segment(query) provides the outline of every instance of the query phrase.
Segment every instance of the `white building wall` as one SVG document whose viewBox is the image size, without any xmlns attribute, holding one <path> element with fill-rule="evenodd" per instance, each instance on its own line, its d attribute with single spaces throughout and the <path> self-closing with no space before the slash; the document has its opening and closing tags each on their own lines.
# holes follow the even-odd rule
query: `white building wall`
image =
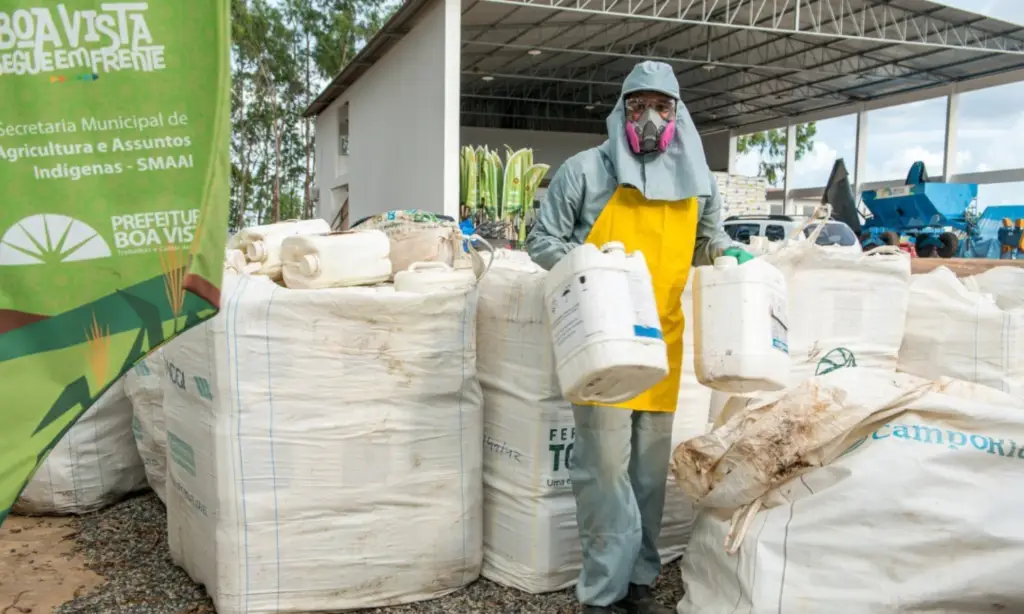
<svg viewBox="0 0 1024 614">
<path fill-rule="evenodd" d="M 334 222 L 348 195 L 348 157 L 339 154 L 339 133 L 343 130 L 347 130 L 347 108 L 344 100 L 340 99 L 335 101 L 316 118 L 315 127 L 315 173 L 316 185 L 319 191 L 319 198 L 316 204 L 316 216 L 329 222 Z"/>
<path fill-rule="evenodd" d="M 342 202 L 333 202 L 344 195 L 349 198 L 349 220 L 353 223 L 365 217 L 389 210 L 415 208 L 456 216 L 458 212 L 459 171 L 458 167 L 459 57 L 461 13 L 459 0 L 437 0 L 425 8 L 418 22 L 385 56 L 366 71 L 343 95 L 320 114 L 317 121 L 318 185 L 320 189 L 320 217 L 326 219 L 340 209 Z M 338 159 L 338 121 L 347 103 L 349 154 L 347 161 Z"/>
</svg>

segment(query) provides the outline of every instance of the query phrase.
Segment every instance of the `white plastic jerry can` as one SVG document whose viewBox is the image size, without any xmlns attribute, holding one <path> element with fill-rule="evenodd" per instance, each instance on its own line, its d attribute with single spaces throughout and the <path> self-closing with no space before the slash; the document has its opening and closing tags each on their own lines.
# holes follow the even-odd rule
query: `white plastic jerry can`
<svg viewBox="0 0 1024 614">
<path fill-rule="evenodd" d="M 712 389 L 735 394 L 780 390 L 788 386 L 791 366 L 788 344 L 787 295 L 786 279 L 779 270 L 761 259 L 754 259 L 740 266 L 735 257 L 723 256 L 716 259 L 713 266 L 703 266 L 696 269 L 693 289 L 694 313 L 695 372 L 698 380 Z"/>
<path fill-rule="evenodd" d="M 590 243 L 577 247 L 552 268 L 545 281 L 545 298 L 560 386 L 565 399 L 577 403 L 619 403 L 633 398 L 656 384 L 668 374 L 667 352 L 658 317 L 650 274 L 642 255 L 637 252 L 627 256 L 622 243 L 612 242 L 599 249 Z"/>
</svg>

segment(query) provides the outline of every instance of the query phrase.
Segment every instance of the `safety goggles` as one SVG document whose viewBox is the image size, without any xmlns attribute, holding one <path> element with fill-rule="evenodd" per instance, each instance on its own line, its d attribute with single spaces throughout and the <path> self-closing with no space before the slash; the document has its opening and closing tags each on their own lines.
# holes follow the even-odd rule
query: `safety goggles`
<svg viewBox="0 0 1024 614">
<path fill-rule="evenodd" d="M 675 101 L 663 98 L 643 97 L 628 98 L 625 102 L 625 107 L 627 116 L 630 121 L 638 121 L 648 109 L 652 109 L 659 114 L 662 118 L 667 120 L 671 118 L 675 109 Z"/>
</svg>

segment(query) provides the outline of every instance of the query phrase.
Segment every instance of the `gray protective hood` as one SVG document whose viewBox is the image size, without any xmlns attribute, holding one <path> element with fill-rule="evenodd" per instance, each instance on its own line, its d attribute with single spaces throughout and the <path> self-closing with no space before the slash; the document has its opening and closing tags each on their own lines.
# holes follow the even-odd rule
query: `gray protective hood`
<svg viewBox="0 0 1024 614">
<path fill-rule="evenodd" d="M 671 67 L 661 62 L 646 61 L 636 65 L 624 81 L 621 94 L 607 121 L 609 139 L 600 148 L 601 154 L 610 161 L 616 171 L 618 183 L 635 186 L 649 200 L 677 201 L 696 196 L 708 196 L 711 192 L 710 174 L 700 137 L 685 106 L 681 101 L 678 81 Z M 675 135 L 666 152 L 643 155 L 634 154 L 627 141 L 624 100 L 627 95 L 639 91 L 654 91 L 673 97 L 676 101 Z"/>
</svg>

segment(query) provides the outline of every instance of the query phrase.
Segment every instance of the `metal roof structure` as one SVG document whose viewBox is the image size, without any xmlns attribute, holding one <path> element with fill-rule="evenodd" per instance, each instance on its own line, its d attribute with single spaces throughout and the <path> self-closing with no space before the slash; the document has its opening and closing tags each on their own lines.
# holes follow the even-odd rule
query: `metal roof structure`
<svg viewBox="0 0 1024 614">
<path fill-rule="evenodd" d="M 621 82 L 635 63 L 646 58 L 664 61 L 675 67 L 687 106 L 701 132 L 730 129 L 819 112 L 970 79 L 1024 68 L 1024 27 L 948 7 L 926 0 L 462 0 L 461 53 L 461 122 L 465 126 L 604 133 L 605 117 L 617 98 Z M 407 0 L 377 35 L 307 109 L 307 115 L 316 115 L 347 88 L 415 23 L 417 13 L 431 0 Z"/>
</svg>

